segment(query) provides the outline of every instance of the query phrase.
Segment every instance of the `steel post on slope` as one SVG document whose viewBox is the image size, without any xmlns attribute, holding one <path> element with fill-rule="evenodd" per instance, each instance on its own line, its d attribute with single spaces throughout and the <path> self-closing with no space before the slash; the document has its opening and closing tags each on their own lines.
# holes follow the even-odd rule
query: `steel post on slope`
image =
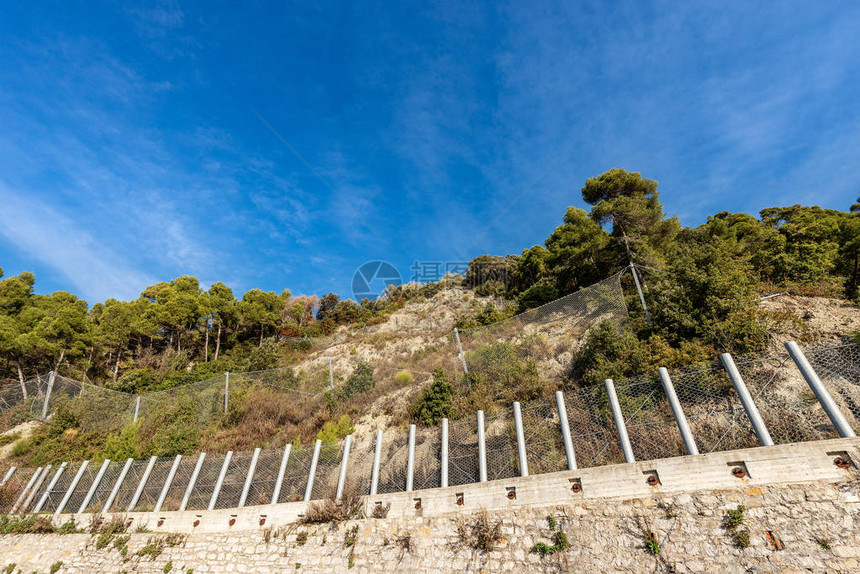
<svg viewBox="0 0 860 574">
<path fill-rule="evenodd" d="M 615 423 L 617 432 L 624 456 L 627 463 L 635 462 L 635 459 L 627 431 L 626 425 L 617 396 L 613 380 L 611 379 L 605 379 L 604 384 L 609 400 L 611 409 Z"/>
<path fill-rule="evenodd" d="M 699 451 L 693 436 L 688 422 L 676 393 L 675 389 L 668 372 L 666 368 L 660 367 L 658 370 L 659 377 L 668 400 L 685 447 L 687 454 L 692 455 L 698 455 Z"/>
<path fill-rule="evenodd" d="M 278 503 L 283 482 L 291 452 L 292 446 L 289 442 L 285 447 L 284 450 L 279 468 L 277 479 L 273 491 L 271 502 L 272 505 Z"/>
<path fill-rule="evenodd" d="M 825 387 L 800 348 L 793 340 L 784 344 L 787 350 L 834 426 L 841 437 L 845 438 L 856 437 L 855 433 L 836 404 L 832 397 Z"/>
<path fill-rule="evenodd" d="M 375 496 L 377 493 L 380 467 L 381 463 L 381 455 L 383 440 L 383 430 L 377 430 L 372 472 L 370 491 L 370 496 Z"/>
<path fill-rule="evenodd" d="M 304 496 L 304 501 L 308 501 L 311 500 L 315 478 L 320 452 L 322 441 L 318 438 L 315 443 L 309 474 Z"/>
<path fill-rule="evenodd" d="M 201 452 L 193 470 L 178 510 L 183 511 L 185 510 L 189 502 L 204 462 L 206 457 L 206 452 Z"/>
<path fill-rule="evenodd" d="M 564 397 L 560 390 L 555 392 L 560 427 L 568 465 L 568 470 L 577 470 L 576 458 L 571 436 Z"/>
<path fill-rule="evenodd" d="M 440 487 L 444 488 L 448 486 L 448 482 L 449 474 L 448 470 L 449 448 L 448 440 L 449 438 L 448 418 L 443 418 L 441 422 L 441 434 L 440 471 Z"/>
<path fill-rule="evenodd" d="M 477 415 L 478 452 L 479 478 L 480 482 L 487 482 L 488 478 L 487 473 L 487 460 L 485 434 L 485 423 L 483 410 L 478 410 Z"/>
<path fill-rule="evenodd" d="M 529 475 L 525 441 L 524 434 L 521 410 L 521 406 L 519 401 L 513 402 L 513 407 L 515 426 L 515 431 L 517 443 L 520 476 L 525 477 Z"/>
<path fill-rule="evenodd" d="M 747 415 L 752 425 L 759 442 L 763 446 L 773 446 L 774 443 L 769 432 L 739 371 L 732 357 L 729 353 L 724 353 L 720 355 L 721 361 L 727 373 Z"/>
</svg>

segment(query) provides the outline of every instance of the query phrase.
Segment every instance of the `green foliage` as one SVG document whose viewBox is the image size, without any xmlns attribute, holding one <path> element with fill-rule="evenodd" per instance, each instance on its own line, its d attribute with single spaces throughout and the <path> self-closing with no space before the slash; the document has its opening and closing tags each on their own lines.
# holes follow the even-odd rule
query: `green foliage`
<svg viewBox="0 0 860 574">
<path fill-rule="evenodd" d="M 0 515 L 0 534 L 43 534 L 54 533 L 56 529 L 48 518 L 44 516 L 33 515 L 25 516 L 16 516 Z"/>
<path fill-rule="evenodd" d="M 70 519 L 64 523 L 56 530 L 57 534 L 71 534 L 80 533 L 84 531 L 78 527 L 74 519 Z"/>
<path fill-rule="evenodd" d="M 375 388 L 374 369 L 370 362 L 360 361 L 348 378 L 345 384 L 338 392 L 338 400 L 346 400 L 356 394 L 369 392 Z"/>
<path fill-rule="evenodd" d="M 173 570 L 173 565 L 172 561 L 168 561 L 164 566 L 162 570 L 165 574 Z"/>
<path fill-rule="evenodd" d="M 16 433 L 12 433 L 0 435 L 0 447 L 13 443 L 21 438 L 21 433 L 17 432 Z"/>
<path fill-rule="evenodd" d="M 354 428 L 351 424 L 349 415 L 344 414 L 339 418 L 337 422 L 331 421 L 327 421 L 317 435 L 316 438 L 326 444 L 334 444 L 340 439 L 354 432 Z"/>
<path fill-rule="evenodd" d="M 553 544 L 549 545 L 543 542 L 537 542 L 531 551 L 536 553 L 543 557 L 567 550 L 569 547 L 569 542 L 563 530 L 558 524 L 556 520 L 552 515 L 547 515 L 547 521 L 553 542 Z"/>
<path fill-rule="evenodd" d="M 742 505 L 738 505 L 736 509 L 727 511 L 725 518 L 724 516 L 723 525 L 725 529 L 734 529 L 741 525 L 745 520 L 745 507 Z"/>
<path fill-rule="evenodd" d="M 661 552 L 661 548 L 658 540 L 652 536 L 648 536 L 645 540 L 645 546 L 647 551 L 651 554 L 655 556 Z"/>
<path fill-rule="evenodd" d="M 401 371 L 396 374 L 394 378 L 398 385 L 403 386 L 411 385 L 414 381 L 414 376 L 410 372 L 406 371 Z"/>
<path fill-rule="evenodd" d="M 449 417 L 453 406 L 454 389 L 441 369 L 437 368 L 433 372 L 433 381 L 431 385 L 422 391 L 412 407 L 412 418 L 417 423 L 428 426 L 435 426 L 444 418 Z"/>
<path fill-rule="evenodd" d="M 55 574 L 61 569 L 63 565 L 63 561 L 57 561 L 51 565 L 50 570 L 49 569 L 50 574 Z"/>
</svg>

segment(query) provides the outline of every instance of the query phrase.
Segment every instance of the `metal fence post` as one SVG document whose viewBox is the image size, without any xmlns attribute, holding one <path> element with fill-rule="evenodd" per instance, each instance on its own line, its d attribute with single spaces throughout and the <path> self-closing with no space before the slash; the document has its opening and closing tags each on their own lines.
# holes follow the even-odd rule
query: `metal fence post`
<svg viewBox="0 0 860 574">
<path fill-rule="evenodd" d="M 609 400 L 619 439 L 625 459 L 627 463 L 635 462 L 635 458 L 632 449 L 622 411 L 617 396 L 613 380 L 611 379 L 605 379 L 604 384 Z"/>
<path fill-rule="evenodd" d="M 116 481 L 107 500 L 106 500 L 102 510 L 104 512 L 108 512 L 118 494 L 119 491 L 134 461 L 134 458 L 128 458 Z"/>
<path fill-rule="evenodd" d="M 468 370 L 460 339 L 458 330 L 455 326 L 454 330 L 454 334 L 455 338 L 458 348 L 459 355 L 463 366 L 464 374 L 468 375 Z"/>
<path fill-rule="evenodd" d="M 136 506 L 142 494 L 156 461 L 158 457 L 152 455 L 147 465 L 136 489 L 127 509 L 127 512 L 132 512 Z"/>
<path fill-rule="evenodd" d="M 311 499 L 317 466 L 322 442 L 319 438 L 315 443 L 314 452 L 312 457 L 311 466 L 309 470 L 309 475 L 304 496 L 304 501 L 310 501 Z"/>
<path fill-rule="evenodd" d="M 56 485 L 68 464 L 67 462 L 63 462 L 57 470 L 48 485 L 45 491 L 34 508 L 32 513 L 37 513 L 41 511 L 48 499 L 51 492 Z"/>
<path fill-rule="evenodd" d="M 258 446 L 253 452 L 252 457 L 237 507 L 241 508 L 245 506 L 247 498 L 253 479 L 261 450 Z"/>
<path fill-rule="evenodd" d="M 440 474 L 440 487 L 444 488 L 448 486 L 448 459 L 449 451 L 448 446 L 449 431 L 447 418 L 443 418 L 441 422 L 441 446 L 440 461 L 441 465 Z"/>
<path fill-rule="evenodd" d="M 18 508 L 27 497 L 30 490 L 42 474 L 44 469 L 42 467 L 38 467 L 31 478 L 30 478 L 25 487 L 22 491 L 15 503 L 10 510 L 10 514 L 15 514 Z"/>
<path fill-rule="evenodd" d="M 665 367 L 659 367 L 658 372 L 663 388 L 668 400 L 682 438 L 687 454 L 692 455 L 698 455 L 699 451 L 691 432 L 688 422 L 679 401 L 669 374 Z"/>
<path fill-rule="evenodd" d="M 103 463 L 88 490 L 77 511 L 77 513 L 84 513 L 96 491 L 111 461 L 110 459 L 106 459 Z"/>
<path fill-rule="evenodd" d="M 415 443 L 416 437 L 416 425 L 411 424 L 409 428 L 408 443 L 407 469 L 406 482 L 406 492 L 410 492 L 413 490 L 414 472 Z"/>
<path fill-rule="evenodd" d="M 524 477 L 529 475 L 528 466 L 521 411 L 521 404 L 517 401 L 513 401 L 513 409 L 515 425 L 515 430 L 517 443 L 520 472 L 520 476 Z"/>
<path fill-rule="evenodd" d="M 179 511 L 185 511 L 191 496 L 206 456 L 206 452 L 201 452 L 193 470 L 179 507 Z"/>
<path fill-rule="evenodd" d="M 229 379 L 230 373 L 225 371 L 225 382 L 224 405 L 224 413 L 226 414 L 228 410 L 229 396 Z"/>
<path fill-rule="evenodd" d="M 159 512 L 164 503 L 177 471 L 183 455 L 176 455 L 176 456 L 163 486 L 156 504 L 152 512 Z"/>
<path fill-rule="evenodd" d="M 279 503 L 278 502 L 287 466 L 291 452 L 292 444 L 288 443 L 285 447 L 281 461 L 275 486 L 273 492 L 271 502 L 273 504 Z"/>
<path fill-rule="evenodd" d="M 344 446 L 336 494 L 336 500 L 341 500 L 345 486 L 350 451 L 352 439 L 352 434 L 345 436 Z"/>
<path fill-rule="evenodd" d="M 4 486 L 15 472 L 17 468 L 16 466 L 11 466 L 4 477 L 2 481 L 0 481 L 0 487 Z"/>
<path fill-rule="evenodd" d="M 383 430 L 377 430 L 372 472 L 370 491 L 370 495 L 373 496 L 377 494 L 379 475 L 381 460 L 381 453 L 383 441 Z"/>
<path fill-rule="evenodd" d="M 631 261 L 629 267 L 630 268 L 634 281 L 647 321 L 649 325 L 652 323 L 651 319 L 645 300 L 643 293 L 636 270 L 634 265 Z"/>
<path fill-rule="evenodd" d="M 211 511 L 215 508 L 219 494 L 224 482 L 233 453 L 233 451 L 228 451 L 226 454 L 213 491 L 207 509 Z"/>
<path fill-rule="evenodd" d="M 47 416 L 47 412 L 49 401 L 51 396 L 56 374 L 54 371 L 50 371 L 48 383 L 46 393 L 43 404 L 42 414 L 41 418 L 44 420 Z"/>
<path fill-rule="evenodd" d="M 487 482 L 487 468 L 486 445 L 485 438 L 484 415 L 483 410 L 478 410 L 477 415 L 478 452 L 479 472 L 479 478 L 480 482 Z"/>
<path fill-rule="evenodd" d="M 133 422 L 137 422 L 139 415 L 140 402 L 141 398 L 139 394 L 138 396 L 137 394 L 135 402 L 135 407 L 133 419 Z"/>
<path fill-rule="evenodd" d="M 330 390 L 332 394 L 332 398 L 334 396 L 333 375 L 332 358 L 328 356 L 328 365 L 330 384 Z"/>
<path fill-rule="evenodd" d="M 568 466 L 568 470 L 576 470 L 577 466 L 576 459 L 569 426 L 564 397 L 562 391 L 556 391 L 555 395 L 559 417 L 560 430 L 561 430 Z"/>
<path fill-rule="evenodd" d="M 795 363 L 841 437 L 846 438 L 857 436 L 852 429 L 807 359 L 797 344 L 793 341 L 788 341 L 785 346 Z"/>
<path fill-rule="evenodd" d="M 81 464 L 72 481 L 69 485 L 64 495 L 59 504 L 55 509 L 54 516 L 60 515 L 65 508 L 74 491 L 78 485 L 84 472 L 88 466 L 90 460 L 84 460 Z"/>
<path fill-rule="evenodd" d="M 732 356 L 728 353 L 724 353 L 720 355 L 721 361 L 744 408 L 759 442 L 763 446 L 773 446 L 774 443 L 749 391 L 742 378 L 733 360 Z"/>
</svg>

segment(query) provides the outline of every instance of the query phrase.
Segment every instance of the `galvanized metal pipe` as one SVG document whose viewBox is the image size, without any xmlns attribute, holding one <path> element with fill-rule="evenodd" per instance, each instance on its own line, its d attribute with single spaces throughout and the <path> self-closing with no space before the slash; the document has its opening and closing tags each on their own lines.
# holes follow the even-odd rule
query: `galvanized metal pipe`
<svg viewBox="0 0 860 574">
<path fill-rule="evenodd" d="M 84 460 L 72 480 L 59 504 L 55 509 L 54 516 L 60 515 L 67 505 L 69 500 L 80 481 L 84 472 L 88 466 L 90 460 Z"/>
<path fill-rule="evenodd" d="M 440 486 L 444 488 L 448 486 L 448 467 L 449 449 L 448 440 L 449 436 L 448 419 L 444 417 L 441 422 L 441 444 L 440 461 L 441 465 L 440 474 Z"/>
<path fill-rule="evenodd" d="M 632 449 L 623 415 L 612 379 L 605 379 L 604 384 L 609 400 L 619 439 L 625 459 L 627 463 L 635 462 L 635 458 Z"/>
<path fill-rule="evenodd" d="M 180 504 L 179 511 L 184 511 L 189 503 L 192 494 L 206 457 L 206 452 L 201 452 L 196 463 Z"/>
<path fill-rule="evenodd" d="M 699 451 L 694 439 L 687 420 L 679 401 L 669 374 L 666 368 L 660 367 L 658 371 L 660 379 L 684 443 L 686 452 L 690 455 L 698 455 Z"/>
<path fill-rule="evenodd" d="M 336 500 L 341 500 L 345 486 L 350 451 L 352 439 L 352 434 L 345 436 L 344 448 L 341 463 L 336 494 Z"/>
<path fill-rule="evenodd" d="M 47 487 L 45 491 L 33 510 L 33 513 L 37 513 L 41 511 L 45 504 L 46 504 L 50 494 L 69 463 L 63 462 L 57 470 Z"/>
<path fill-rule="evenodd" d="M 258 446 L 253 452 L 252 457 L 243 487 L 238 504 L 238 508 L 244 507 L 246 502 L 249 491 L 251 486 L 261 450 Z"/>
<path fill-rule="evenodd" d="M 486 446 L 485 437 L 484 414 L 483 410 L 477 410 L 477 417 L 478 449 L 479 475 L 480 482 L 487 482 L 487 467 Z"/>
<path fill-rule="evenodd" d="M 571 436 L 564 397 L 562 391 L 556 391 L 555 395 L 556 399 L 560 427 L 568 465 L 568 470 L 577 470 L 576 458 Z"/>
<path fill-rule="evenodd" d="M 276 482 L 273 492 L 271 501 L 272 505 L 278 503 L 287 466 L 291 451 L 292 445 L 288 443 L 285 447 L 282 457 Z"/>
<path fill-rule="evenodd" d="M 225 371 L 225 382 L 224 405 L 224 413 L 226 414 L 228 410 L 229 396 L 229 379 L 230 373 Z"/>
<path fill-rule="evenodd" d="M 322 441 L 318 438 L 315 443 L 315 444 L 308 480 L 305 491 L 304 497 L 304 501 L 308 501 L 311 500 L 318 462 Z"/>
<path fill-rule="evenodd" d="M 103 463 L 95 477 L 79 507 L 76 513 L 84 513 L 96 491 L 111 461 L 110 459 L 106 459 Z"/>
<path fill-rule="evenodd" d="M 121 487 L 134 461 L 134 458 L 129 458 L 124 465 L 103 507 L 102 512 L 108 512 L 116 498 Z"/>
<path fill-rule="evenodd" d="M 135 402 L 135 407 L 133 419 L 133 422 L 137 422 L 139 415 L 140 402 L 141 398 L 139 394 L 138 396 L 137 394 Z"/>
<path fill-rule="evenodd" d="M 408 445 L 407 467 L 406 486 L 406 492 L 410 492 L 413 490 L 414 474 L 415 438 L 416 440 L 416 425 L 411 424 L 409 428 Z"/>
<path fill-rule="evenodd" d="M 27 496 L 30 490 L 39 477 L 42 473 L 44 469 L 40 465 L 36 470 L 27 483 L 25 487 L 22 491 L 15 503 L 12 507 L 10 511 L 11 514 L 15 514 L 19 507 Z"/>
<path fill-rule="evenodd" d="M 140 480 L 133 496 L 127 508 L 127 512 L 132 512 L 136 506 L 141 496 L 150 476 L 158 457 L 156 456 L 152 456 L 149 461 Z"/>
<path fill-rule="evenodd" d="M 468 374 L 468 370 L 459 335 L 458 330 L 455 326 L 454 330 L 454 334 L 458 348 L 458 350 L 461 360 L 464 372 L 464 374 Z"/>
<path fill-rule="evenodd" d="M 840 436 L 844 438 L 856 437 L 855 433 L 836 404 L 832 397 L 825 387 L 800 348 L 793 340 L 784 344 L 787 350 L 830 419 Z"/>
<path fill-rule="evenodd" d="M 769 432 L 739 371 L 732 357 L 729 353 L 724 353 L 720 355 L 721 361 L 744 408 L 759 442 L 763 446 L 773 446 L 774 443 Z"/>
<path fill-rule="evenodd" d="M 176 455 L 173 463 L 170 469 L 155 506 L 152 512 L 159 512 L 161 509 L 174 479 L 180 463 L 182 459 L 182 455 Z"/>
<path fill-rule="evenodd" d="M 5 475 L 2 481 L 0 481 L 0 487 L 4 486 L 10 479 L 13 475 L 15 472 L 17 468 L 16 466 L 11 466 Z"/>
<path fill-rule="evenodd" d="M 381 453 L 383 441 L 383 430 L 377 430 L 374 457 L 373 462 L 370 492 L 371 497 L 377 495 L 380 466 L 381 464 Z"/>
<path fill-rule="evenodd" d="M 513 401 L 513 407 L 516 437 L 517 441 L 520 476 L 524 477 L 529 475 L 523 426 L 521 410 L 521 404 L 517 401 Z"/>
<path fill-rule="evenodd" d="M 228 451 L 225 456 L 223 463 L 207 508 L 209 510 L 213 510 L 215 506 L 226 476 L 231 459 L 232 459 L 233 451 Z"/>
<path fill-rule="evenodd" d="M 46 419 L 49 402 L 51 396 L 56 374 L 54 371 L 50 371 L 48 383 L 45 397 L 43 402 L 42 417 L 41 415 L 42 420 Z"/>
</svg>

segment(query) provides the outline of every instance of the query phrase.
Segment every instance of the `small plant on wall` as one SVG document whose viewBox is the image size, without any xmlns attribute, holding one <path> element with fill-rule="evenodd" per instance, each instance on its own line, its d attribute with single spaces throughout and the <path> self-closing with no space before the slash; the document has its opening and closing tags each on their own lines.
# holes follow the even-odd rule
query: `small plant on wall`
<svg viewBox="0 0 860 574">
<path fill-rule="evenodd" d="M 543 557 L 567 550 L 569 547 L 569 543 L 567 537 L 562 528 L 557 521 L 552 515 L 548 515 L 547 520 L 548 526 L 553 544 L 549 545 L 544 542 L 537 542 L 531 551 L 536 553 Z"/>
<path fill-rule="evenodd" d="M 738 505 L 736 509 L 727 511 L 726 515 L 723 520 L 723 528 L 726 529 L 735 546 L 741 549 L 749 548 L 750 542 L 749 530 L 740 528 L 746 519 L 745 514 L 745 507 L 742 505 Z"/>
</svg>

